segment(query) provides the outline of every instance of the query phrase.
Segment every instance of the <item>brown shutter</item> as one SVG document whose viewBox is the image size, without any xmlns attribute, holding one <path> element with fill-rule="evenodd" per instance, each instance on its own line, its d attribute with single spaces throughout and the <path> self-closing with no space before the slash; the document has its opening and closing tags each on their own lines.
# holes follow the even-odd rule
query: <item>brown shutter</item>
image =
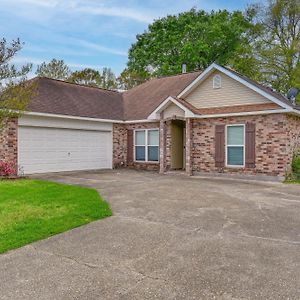
<svg viewBox="0 0 300 300">
<path fill-rule="evenodd" d="M 225 163 L 225 125 L 216 125 L 215 128 L 215 166 L 219 168 L 220 168 L 224 167 Z"/>
<path fill-rule="evenodd" d="M 246 146 L 245 153 L 245 166 L 248 168 L 255 168 L 255 124 L 253 123 L 246 123 L 246 131 L 245 148 Z"/>
<path fill-rule="evenodd" d="M 133 130 L 127 130 L 127 164 L 132 164 L 133 162 L 133 145 L 134 147 L 133 140 Z"/>
</svg>

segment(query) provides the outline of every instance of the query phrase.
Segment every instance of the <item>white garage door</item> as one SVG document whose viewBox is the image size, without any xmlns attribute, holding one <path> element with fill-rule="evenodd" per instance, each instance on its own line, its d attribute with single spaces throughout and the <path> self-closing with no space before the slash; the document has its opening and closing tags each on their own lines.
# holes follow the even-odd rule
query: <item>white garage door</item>
<svg viewBox="0 0 300 300">
<path fill-rule="evenodd" d="M 18 136 L 18 161 L 25 174 L 81 170 L 102 169 L 112 168 L 112 136 L 111 132 L 103 131 L 81 130 L 73 129 L 45 128 L 37 127 L 19 127 Z"/>
</svg>

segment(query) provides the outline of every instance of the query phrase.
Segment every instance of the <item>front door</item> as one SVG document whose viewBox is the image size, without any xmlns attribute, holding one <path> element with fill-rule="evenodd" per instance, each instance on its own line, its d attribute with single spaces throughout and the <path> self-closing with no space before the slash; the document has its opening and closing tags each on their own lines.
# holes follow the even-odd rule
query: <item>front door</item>
<svg viewBox="0 0 300 300">
<path fill-rule="evenodd" d="M 171 169 L 176 170 L 180 169 L 184 169 L 185 163 L 185 148 L 184 150 L 185 142 L 185 138 L 184 121 L 178 120 L 173 120 L 171 124 Z"/>
</svg>

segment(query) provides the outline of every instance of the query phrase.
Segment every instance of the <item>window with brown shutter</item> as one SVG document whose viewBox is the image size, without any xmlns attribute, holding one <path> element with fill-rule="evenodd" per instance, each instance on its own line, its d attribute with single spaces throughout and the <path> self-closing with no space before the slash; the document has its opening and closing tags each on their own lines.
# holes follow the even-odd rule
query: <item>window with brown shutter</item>
<svg viewBox="0 0 300 300">
<path fill-rule="evenodd" d="M 127 164 L 132 164 L 133 162 L 133 130 L 127 130 Z"/>
<path fill-rule="evenodd" d="M 219 168 L 220 168 L 224 167 L 225 161 L 225 125 L 216 125 L 215 128 L 215 166 Z"/>
<path fill-rule="evenodd" d="M 245 165 L 245 125 L 243 124 L 230 124 L 226 126 L 226 166 L 231 167 L 244 167 Z"/>
<path fill-rule="evenodd" d="M 255 124 L 253 123 L 246 123 L 246 139 L 245 144 L 246 148 L 245 159 L 245 166 L 248 168 L 255 168 Z"/>
</svg>

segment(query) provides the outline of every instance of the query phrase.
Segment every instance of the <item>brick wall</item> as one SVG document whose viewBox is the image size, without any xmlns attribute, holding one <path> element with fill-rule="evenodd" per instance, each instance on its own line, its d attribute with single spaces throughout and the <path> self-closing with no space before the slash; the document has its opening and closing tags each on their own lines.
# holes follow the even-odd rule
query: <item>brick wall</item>
<svg viewBox="0 0 300 300">
<path fill-rule="evenodd" d="M 0 160 L 3 160 L 7 162 L 12 162 L 16 164 L 17 164 L 17 155 L 18 157 L 17 150 L 17 134 L 18 122 L 17 118 L 15 118 L 7 121 L 6 121 L 0 129 Z"/>
<path fill-rule="evenodd" d="M 288 171 L 292 170 L 291 169 L 291 164 L 294 153 L 295 154 L 300 156 L 300 117 L 293 116 L 289 115 L 291 116 L 287 116 L 287 122 L 288 130 L 287 128 L 288 137 L 288 141 L 287 146 L 289 150 L 290 155 L 288 165 Z"/>
<path fill-rule="evenodd" d="M 165 127 L 165 142 L 166 146 L 165 151 L 165 167 L 167 171 L 171 169 L 171 144 L 172 140 L 171 133 L 172 128 L 171 125 L 171 120 L 167 121 L 166 120 Z"/>
<path fill-rule="evenodd" d="M 300 151 L 300 118 L 283 114 L 272 114 L 268 115 L 205 119 L 195 119 L 191 120 L 191 151 L 190 164 L 193 172 L 214 172 L 235 173 L 255 175 L 285 176 L 291 169 L 292 156 L 294 151 Z M 221 169 L 216 168 L 214 159 L 215 151 L 214 147 L 215 129 L 215 125 L 220 124 L 242 124 L 248 122 L 252 122 L 256 124 L 256 168 L 231 168 L 225 167 Z M 114 167 L 127 166 L 127 129 L 159 128 L 159 122 L 152 123 L 132 124 L 114 124 L 113 135 L 113 161 Z M 170 169 L 171 159 L 171 130 L 170 121 L 165 122 L 165 143 L 166 147 L 164 152 L 166 170 Z M 138 169 L 159 170 L 159 163 L 134 163 L 129 166 Z"/>
<path fill-rule="evenodd" d="M 116 168 L 121 167 L 126 165 L 127 151 L 127 133 L 126 128 L 124 124 L 113 124 L 113 167 Z"/>
<path fill-rule="evenodd" d="M 192 159 L 193 171 L 210 172 L 241 173 L 241 174 L 283 176 L 290 170 L 293 150 L 299 142 L 300 138 L 299 135 L 300 119 L 283 114 L 272 114 L 268 115 L 236 117 L 208 119 L 196 119 L 192 120 Z M 215 151 L 214 147 L 215 125 L 220 124 L 241 124 L 248 122 L 252 122 L 256 124 L 256 168 L 224 168 L 220 170 L 216 168 L 214 159 Z"/>
<path fill-rule="evenodd" d="M 125 166 L 138 169 L 155 170 L 155 171 L 159 170 L 159 163 L 154 163 L 134 162 L 127 166 L 127 130 L 156 128 L 159 129 L 159 122 L 152 122 L 150 123 L 124 124 L 114 124 L 113 127 L 113 164 L 114 168 Z"/>
</svg>

